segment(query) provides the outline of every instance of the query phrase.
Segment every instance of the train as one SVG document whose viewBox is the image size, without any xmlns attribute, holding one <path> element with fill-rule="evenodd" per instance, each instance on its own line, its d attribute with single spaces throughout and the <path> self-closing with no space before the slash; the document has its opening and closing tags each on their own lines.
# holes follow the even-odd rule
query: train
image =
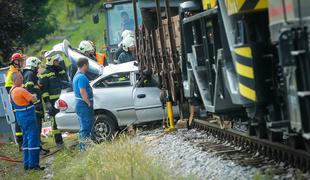
<svg viewBox="0 0 310 180">
<path fill-rule="evenodd" d="M 246 134 L 275 143 L 279 143 L 310 153 L 310 84 L 309 39 L 310 1 L 302 0 L 195 0 L 188 1 L 177 0 L 138 0 L 132 0 L 136 24 L 139 22 L 138 14 L 141 10 L 142 24 L 135 26 L 136 44 L 136 56 L 142 77 L 152 74 L 162 92 L 161 97 L 163 104 L 179 104 L 181 118 L 186 118 L 193 113 L 205 119 L 217 118 L 222 122 L 230 122 L 229 128 L 235 128 Z"/>
</svg>

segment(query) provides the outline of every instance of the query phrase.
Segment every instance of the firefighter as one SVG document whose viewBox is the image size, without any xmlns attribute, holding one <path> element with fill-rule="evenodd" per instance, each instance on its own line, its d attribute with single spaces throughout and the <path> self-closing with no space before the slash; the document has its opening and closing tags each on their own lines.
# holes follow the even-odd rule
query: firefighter
<svg viewBox="0 0 310 180">
<path fill-rule="evenodd" d="M 97 53 L 96 50 L 96 46 L 92 41 L 86 40 L 84 40 L 80 42 L 78 49 L 82 54 L 91 59 L 95 61 L 99 64 L 105 66 L 108 64 L 107 61 L 106 55 L 103 53 Z"/>
<path fill-rule="evenodd" d="M 134 61 L 133 52 L 134 54 L 135 48 L 135 38 L 131 36 L 127 36 L 122 42 L 122 44 L 124 52 L 121 53 L 118 58 L 116 62 L 119 64 L 128 62 L 133 61 Z"/>
<path fill-rule="evenodd" d="M 58 112 L 58 111 L 54 106 L 55 102 L 58 100 L 62 89 L 64 89 L 64 85 L 63 81 L 67 80 L 66 79 L 66 74 L 59 64 L 59 56 L 54 56 L 46 59 L 46 68 L 44 72 L 39 76 L 39 86 L 41 87 L 42 91 L 42 98 L 46 106 L 47 111 L 48 109 L 48 114 L 51 119 L 52 132 L 53 132 L 55 140 L 57 147 L 63 147 L 63 141 L 62 136 L 60 132 L 57 128 L 57 125 L 55 120 L 55 116 Z"/>
<path fill-rule="evenodd" d="M 37 100 L 35 103 L 34 101 L 36 116 L 38 124 L 39 132 L 39 136 L 40 138 L 42 127 L 42 121 L 44 118 L 44 111 L 41 98 L 41 91 L 38 85 L 38 78 L 37 74 L 38 74 L 39 65 L 41 64 L 41 60 L 36 57 L 30 57 L 26 59 L 26 65 L 23 71 L 24 84 L 24 88 L 32 94 L 37 96 Z M 40 150 L 45 154 L 46 154 L 50 151 L 49 150 L 41 148 L 43 147 L 41 146 L 40 145 Z"/>
<path fill-rule="evenodd" d="M 24 60 L 25 56 L 23 54 L 19 53 L 15 53 L 11 56 L 10 60 L 10 64 L 9 69 L 6 74 L 5 86 L 7 91 L 7 93 L 9 93 L 11 88 L 12 88 L 12 73 L 17 72 L 21 72 L 22 67 L 23 69 Z M 16 122 L 15 125 L 15 132 L 16 140 L 18 144 L 20 152 L 22 150 L 21 147 L 23 143 L 22 135 L 23 137 L 22 131 L 20 127 Z"/>
<path fill-rule="evenodd" d="M 23 132 L 23 164 L 25 170 L 42 170 L 45 168 L 39 166 L 39 161 L 40 143 L 38 131 L 38 126 L 36 118 L 34 102 L 38 101 L 37 100 L 36 96 L 32 94 L 22 87 L 23 81 L 23 77 L 21 73 L 17 71 L 12 73 L 12 78 L 13 86 L 10 91 L 10 96 L 11 102 L 15 111 L 17 122 L 21 127 Z"/>
<path fill-rule="evenodd" d="M 121 35 L 121 37 L 122 41 L 118 44 L 118 48 L 114 54 L 114 60 L 117 60 L 119 56 L 122 52 L 126 52 L 123 50 L 123 46 L 122 43 L 123 45 L 123 40 L 129 36 L 133 37 L 134 39 L 134 35 L 133 31 L 128 30 L 124 30 Z"/>
</svg>

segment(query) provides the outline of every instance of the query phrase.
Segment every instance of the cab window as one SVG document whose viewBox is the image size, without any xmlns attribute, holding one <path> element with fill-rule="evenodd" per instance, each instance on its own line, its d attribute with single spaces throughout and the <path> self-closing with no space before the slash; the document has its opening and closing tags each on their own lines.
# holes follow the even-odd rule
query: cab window
<svg viewBox="0 0 310 180">
<path fill-rule="evenodd" d="M 95 83 L 94 86 L 94 88 L 102 88 L 119 87 L 124 87 L 131 86 L 130 79 L 130 73 L 128 72 L 124 73 L 119 73 L 111 75 L 107 77 L 103 78 Z"/>
</svg>

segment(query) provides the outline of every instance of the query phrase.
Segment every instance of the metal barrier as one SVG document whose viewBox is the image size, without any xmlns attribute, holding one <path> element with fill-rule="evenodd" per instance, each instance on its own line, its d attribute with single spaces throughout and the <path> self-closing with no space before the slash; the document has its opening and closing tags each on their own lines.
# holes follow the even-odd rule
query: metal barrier
<svg viewBox="0 0 310 180">
<path fill-rule="evenodd" d="M 15 141 L 16 143 L 15 135 L 14 137 L 15 131 L 15 119 L 11 104 L 9 98 L 9 96 L 6 90 L 5 85 L 5 75 L 8 69 L 8 67 L 4 68 L 1 68 L 0 71 L 0 102 L 1 100 L 0 107 L 0 141 L 6 142 L 10 142 Z"/>
</svg>

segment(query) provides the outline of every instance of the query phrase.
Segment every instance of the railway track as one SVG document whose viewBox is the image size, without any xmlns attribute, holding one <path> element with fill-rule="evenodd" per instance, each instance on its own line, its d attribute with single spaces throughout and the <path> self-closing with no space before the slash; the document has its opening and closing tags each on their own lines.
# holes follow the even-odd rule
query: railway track
<svg viewBox="0 0 310 180">
<path fill-rule="evenodd" d="M 216 124 L 201 120 L 195 119 L 192 126 L 198 129 L 203 130 L 220 140 L 221 142 L 200 141 L 199 145 L 207 151 L 214 151 L 215 154 L 221 154 L 224 158 L 231 159 L 235 159 L 241 164 L 248 165 L 252 165 L 257 167 L 261 167 L 270 164 L 271 161 L 277 162 L 281 162 L 282 166 L 290 165 L 296 168 L 298 168 L 304 171 L 308 171 L 310 168 L 310 154 L 306 152 L 301 150 L 297 150 L 283 144 L 271 142 L 267 140 L 257 138 L 257 137 L 246 135 L 248 134 L 232 129 L 222 129 Z M 276 171 L 285 171 L 285 168 L 279 167 Z M 271 160 L 265 159 L 267 158 Z"/>
</svg>

